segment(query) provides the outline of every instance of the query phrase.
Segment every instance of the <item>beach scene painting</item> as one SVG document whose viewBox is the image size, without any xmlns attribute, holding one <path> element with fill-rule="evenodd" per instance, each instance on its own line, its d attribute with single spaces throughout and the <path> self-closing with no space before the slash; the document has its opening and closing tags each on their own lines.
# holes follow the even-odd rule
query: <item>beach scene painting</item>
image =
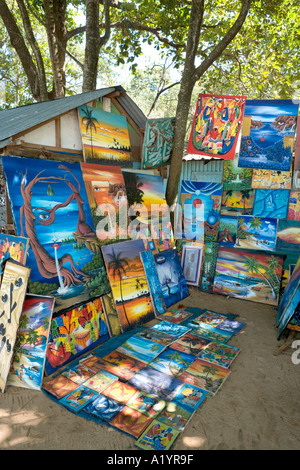
<svg viewBox="0 0 300 470">
<path fill-rule="evenodd" d="M 222 195 L 221 206 L 220 214 L 229 216 L 246 215 L 251 215 L 253 210 L 255 192 L 252 188 L 251 190 L 243 190 L 237 191 L 229 190 L 223 191 Z"/>
<path fill-rule="evenodd" d="M 298 102 L 291 100 L 247 100 L 245 110 L 243 123 L 241 143 L 238 166 L 245 168 L 252 168 L 285 171 L 289 171 L 291 166 L 291 162 L 296 130 L 298 110 L 299 106 Z"/>
<path fill-rule="evenodd" d="M 165 346 L 160 344 L 156 342 L 151 341 L 136 335 L 133 335 L 127 340 L 117 348 L 117 352 L 138 360 L 145 363 L 149 362 L 158 356 L 165 348 Z"/>
<path fill-rule="evenodd" d="M 286 190 L 262 189 L 256 189 L 253 210 L 253 215 L 259 217 L 269 217 L 279 219 L 283 219 L 287 218 L 290 191 Z"/>
<path fill-rule="evenodd" d="M 266 218 L 251 216 L 246 216 L 242 217 L 238 217 L 237 235 L 236 238 L 235 247 L 240 248 L 269 251 L 274 251 L 276 245 L 277 223 L 277 219 L 273 218 Z"/>
<path fill-rule="evenodd" d="M 289 252 L 290 253 L 300 254 L 300 221 L 294 220 L 284 220 L 282 219 L 278 221 L 276 248 L 277 251 L 285 253 Z"/>
<path fill-rule="evenodd" d="M 237 298 L 278 306 L 279 294 L 283 264 L 283 256 L 277 256 L 260 252 L 248 251 L 235 248 L 219 247 L 218 256 L 214 281 L 213 292 Z"/>
<path fill-rule="evenodd" d="M 107 165 L 118 165 L 124 167 L 132 167 L 132 156 L 127 121 L 126 117 L 85 105 L 78 107 L 78 113 L 82 139 L 83 153 L 84 161 L 88 163 L 95 163 Z"/>
</svg>

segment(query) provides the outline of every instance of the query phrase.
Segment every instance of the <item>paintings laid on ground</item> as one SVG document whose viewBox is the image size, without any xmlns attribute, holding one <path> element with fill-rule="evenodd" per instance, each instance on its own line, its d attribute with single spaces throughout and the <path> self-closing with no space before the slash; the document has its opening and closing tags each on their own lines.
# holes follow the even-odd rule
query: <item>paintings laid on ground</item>
<svg viewBox="0 0 300 470">
<path fill-rule="evenodd" d="M 121 326 L 122 332 L 135 327 L 154 318 L 154 311 L 148 286 L 144 268 L 139 253 L 145 250 L 143 240 L 139 239 L 137 240 L 130 240 L 109 245 L 102 246 L 102 251 L 111 287 L 112 294 L 115 304 Z"/>
<path fill-rule="evenodd" d="M 142 152 L 142 169 L 151 169 L 170 163 L 172 153 L 175 125 L 175 118 L 160 118 L 156 119 L 148 119 L 146 123 Z"/>
<path fill-rule="evenodd" d="M 45 366 L 47 344 L 49 336 L 53 308 L 55 299 L 52 297 L 44 297 L 31 294 L 27 294 L 24 303 L 19 325 L 14 351 L 13 360 L 9 374 L 7 384 L 15 386 L 40 390 L 42 385 Z"/>
<path fill-rule="evenodd" d="M 26 263 L 31 269 L 29 284 L 29 292 L 38 295 L 50 295 L 55 297 L 54 312 L 62 310 L 104 294 L 110 290 L 98 240 L 97 238 L 81 171 L 80 164 L 10 156 L 2 158 L 2 164 L 6 177 L 8 194 L 18 236 L 27 236 L 30 240 L 30 247 Z"/>
<path fill-rule="evenodd" d="M 263 218 L 251 216 L 246 216 L 242 217 L 238 217 L 237 233 L 235 247 L 255 250 L 274 251 L 276 246 L 277 224 L 277 219 L 273 218 Z"/>
<path fill-rule="evenodd" d="M 127 121 L 126 117 L 85 105 L 78 107 L 78 113 L 82 139 L 84 161 L 90 163 L 97 163 L 105 165 L 118 165 L 124 167 L 132 167 L 132 156 Z"/>
<path fill-rule="evenodd" d="M 262 189 L 255 189 L 255 195 L 253 211 L 253 215 L 259 217 L 269 217 L 279 219 L 286 219 L 288 210 L 290 190 L 286 190 Z"/>
<path fill-rule="evenodd" d="M 246 97 L 242 96 L 210 95 L 206 94 L 199 94 L 187 149 L 188 154 L 197 154 L 218 157 L 227 160 L 233 160 L 242 124 L 245 106 Z"/>
<path fill-rule="evenodd" d="M 289 171 L 291 167 L 292 154 L 296 129 L 299 104 L 292 100 L 247 100 L 245 109 L 242 132 L 241 145 L 239 155 L 239 161 L 238 165 L 243 168 L 251 168 L 284 171 Z"/>
<path fill-rule="evenodd" d="M 218 255 L 214 280 L 213 292 L 233 297 L 278 306 L 280 285 L 283 266 L 283 256 L 277 256 L 260 252 L 248 251 L 240 249 L 219 246 Z"/>
<path fill-rule="evenodd" d="M 29 245 L 29 239 L 24 237 L 19 237 L 7 234 L 0 234 L 0 274 L 2 274 L 3 269 L 3 265 L 6 260 L 10 258 L 26 266 L 26 261 Z"/>
</svg>

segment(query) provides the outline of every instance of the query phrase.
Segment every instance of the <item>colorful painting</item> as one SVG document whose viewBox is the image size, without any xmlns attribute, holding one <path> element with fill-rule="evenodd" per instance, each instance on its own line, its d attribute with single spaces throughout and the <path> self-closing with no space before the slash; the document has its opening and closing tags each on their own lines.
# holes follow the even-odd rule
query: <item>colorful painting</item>
<svg viewBox="0 0 300 470">
<path fill-rule="evenodd" d="M 173 148 L 173 144 L 175 125 L 175 118 L 159 118 L 157 119 L 148 119 L 146 124 L 143 143 L 142 156 L 142 169 L 150 169 L 170 163 Z"/>
<path fill-rule="evenodd" d="M 5 234 L 0 234 L 0 275 L 3 271 L 3 265 L 6 260 L 10 258 L 22 264 L 22 265 L 26 265 L 26 261 L 29 245 L 29 239 L 24 237 L 19 237 L 11 235 Z"/>
<path fill-rule="evenodd" d="M 299 124 L 298 124 L 295 141 L 295 145 L 294 164 L 294 169 L 296 170 L 300 170 L 300 128 Z"/>
<path fill-rule="evenodd" d="M 146 368 L 142 369 L 130 379 L 128 383 L 140 390 L 154 397 L 163 399 L 164 400 L 171 401 L 183 386 L 183 382 L 171 376 L 169 376 L 154 369 L 149 367 L 144 367 Z"/>
<path fill-rule="evenodd" d="M 124 405 L 112 399 L 100 394 L 91 402 L 84 408 L 84 411 L 91 414 L 96 417 L 106 422 L 108 422 L 117 414 L 124 408 Z"/>
<path fill-rule="evenodd" d="M 138 391 L 137 394 L 130 399 L 127 404 L 130 408 L 137 410 L 144 414 L 153 418 L 159 414 L 166 404 L 165 400 L 157 400 L 152 396 L 147 394 L 142 391 Z"/>
<path fill-rule="evenodd" d="M 54 313 L 84 302 L 109 291 L 109 286 L 99 246 L 97 239 L 79 164 L 39 159 L 9 156 L 1 158 L 6 177 L 9 197 L 18 235 L 30 238 L 30 247 L 26 265 L 32 268 L 29 283 L 29 292 L 40 295 L 50 295 L 55 297 Z"/>
<path fill-rule="evenodd" d="M 181 325 L 174 324 L 173 322 L 165 321 L 167 320 L 163 320 L 158 323 L 152 326 L 151 329 L 165 333 L 170 334 L 168 335 L 173 336 L 174 340 L 178 338 L 189 331 L 190 329 L 189 327 Z"/>
<path fill-rule="evenodd" d="M 234 246 L 236 241 L 237 225 L 238 217 L 222 215 L 221 214 L 219 222 L 218 243 L 223 246 L 235 247 Z"/>
<path fill-rule="evenodd" d="M 292 274 L 289 279 L 287 285 L 285 289 L 282 297 L 278 306 L 276 318 L 276 326 L 278 326 L 280 321 L 283 316 L 285 312 L 285 311 L 294 295 L 294 294 L 298 289 L 300 277 L 300 257 L 298 257 L 298 259 Z"/>
<path fill-rule="evenodd" d="M 202 389 L 214 395 L 218 392 L 220 388 L 231 373 L 230 369 L 217 365 L 210 363 L 201 359 L 197 358 L 179 377 L 183 381 L 192 385 L 196 385 L 194 382 L 197 382 L 198 386 Z"/>
<path fill-rule="evenodd" d="M 143 264 L 146 275 L 151 297 L 155 312 L 157 316 L 165 312 L 166 310 L 166 306 L 159 279 L 156 269 L 155 263 L 152 251 L 144 251 L 140 253 L 141 260 Z"/>
<path fill-rule="evenodd" d="M 233 361 L 239 353 L 240 349 L 236 347 L 230 345 L 224 344 L 217 342 L 212 342 L 205 348 L 201 352 L 198 358 L 211 363 L 219 365 L 226 368 L 230 367 Z"/>
<path fill-rule="evenodd" d="M 13 360 L 7 382 L 9 385 L 40 390 L 42 386 L 45 364 L 47 343 L 49 336 L 50 326 L 54 302 L 54 297 L 45 297 L 27 294 L 25 299 L 17 333 L 13 356 Z"/>
<path fill-rule="evenodd" d="M 286 190 L 262 189 L 256 189 L 253 210 L 253 215 L 257 217 L 269 217 L 279 219 L 285 219 L 287 216 L 289 200 L 290 191 Z"/>
<path fill-rule="evenodd" d="M 176 341 L 172 344 L 172 349 L 186 353 L 191 355 L 198 356 L 201 350 L 206 347 L 209 343 L 210 341 L 206 339 L 200 337 L 192 333 L 186 333 Z"/>
<path fill-rule="evenodd" d="M 69 394 L 60 399 L 59 402 L 71 410 L 75 412 L 79 412 L 83 408 L 90 402 L 96 398 L 98 394 L 90 389 L 87 388 L 82 385 L 76 389 Z"/>
<path fill-rule="evenodd" d="M 225 343 L 229 341 L 232 337 L 234 333 L 229 332 L 208 324 L 200 322 L 197 325 L 193 323 L 189 324 L 192 328 L 191 332 L 192 334 L 200 337 L 209 341 L 217 341 L 223 343 Z"/>
<path fill-rule="evenodd" d="M 165 424 L 173 427 L 179 431 L 183 431 L 192 417 L 195 411 L 189 407 L 182 404 L 177 403 L 174 401 L 170 401 L 172 402 L 168 402 L 166 406 L 157 418 L 158 421 Z"/>
<path fill-rule="evenodd" d="M 117 350 L 115 350 L 103 357 L 102 360 L 106 362 L 105 370 L 106 370 L 124 380 L 128 380 L 136 373 L 142 368 L 144 367 L 144 363 L 136 359 L 124 354 Z"/>
<path fill-rule="evenodd" d="M 281 277 L 283 266 L 283 257 L 260 252 L 256 252 L 224 247 L 219 248 L 213 292 L 237 298 L 264 303 L 276 306 L 278 305 Z"/>
<path fill-rule="evenodd" d="M 84 386 L 93 390 L 98 393 L 100 393 L 111 384 L 118 380 L 119 379 L 117 376 L 110 373 L 106 371 L 100 371 L 88 379 L 84 382 L 83 383 Z"/>
<path fill-rule="evenodd" d="M 181 186 L 181 203 L 184 216 L 184 232 L 183 237 L 187 239 L 192 240 L 216 241 L 217 237 L 222 194 L 222 184 L 218 183 L 205 183 L 194 181 L 182 181 Z"/>
<path fill-rule="evenodd" d="M 129 240 L 110 245 L 102 246 L 102 251 L 111 287 L 112 292 L 121 327 L 123 333 L 128 330 L 136 327 L 141 324 L 151 320 L 155 317 L 150 294 L 143 265 L 140 258 L 140 252 L 144 251 L 144 245 L 142 240 Z"/>
<path fill-rule="evenodd" d="M 121 168 L 117 166 L 108 166 L 96 164 L 85 163 L 81 163 L 82 176 L 84 181 L 88 199 L 98 240 L 102 243 L 111 243 L 117 240 L 127 238 L 127 224 L 122 224 L 122 209 L 125 213 L 125 222 L 127 215 L 127 198 L 123 176 Z"/>
<path fill-rule="evenodd" d="M 203 314 L 193 320 L 193 323 L 199 324 L 201 323 L 205 323 L 211 326 L 236 334 L 240 332 L 246 325 L 246 324 L 233 319 L 229 319 L 227 315 L 225 315 L 215 312 L 207 310 L 204 310 Z"/>
<path fill-rule="evenodd" d="M 137 439 L 152 421 L 152 418 L 144 414 L 137 410 L 135 410 L 125 405 L 124 407 L 118 414 L 114 416 L 110 422 L 110 425 L 113 426 Z"/>
<path fill-rule="evenodd" d="M 223 190 L 234 190 L 232 191 L 250 190 L 252 187 L 252 175 L 253 171 L 252 168 L 240 168 L 238 165 L 238 158 L 235 157 L 234 160 L 224 160 L 223 173 Z"/>
<path fill-rule="evenodd" d="M 255 192 L 252 188 L 251 190 L 245 190 L 237 191 L 229 190 L 223 191 L 222 196 L 221 207 L 220 214 L 230 216 L 251 215 L 253 210 Z"/>
<path fill-rule="evenodd" d="M 277 339 L 279 340 L 287 327 L 291 319 L 292 319 L 296 312 L 299 307 L 300 299 L 299 281 L 298 284 L 297 288 L 293 293 L 293 295 L 282 316 L 277 326 L 278 330 Z"/>
<path fill-rule="evenodd" d="M 58 375 L 58 376 L 46 382 L 44 382 L 42 388 L 52 395 L 59 399 L 60 399 L 67 395 L 78 388 L 78 385 L 74 382 L 66 377 L 62 375 Z"/>
<path fill-rule="evenodd" d="M 175 309 L 175 308 L 166 312 L 160 316 L 160 320 L 165 320 L 171 322 L 171 323 L 180 324 L 187 319 L 193 315 L 192 313 L 187 311 L 183 309 Z"/>
<path fill-rule="evenodd" d="M 160 353 L 158 357 L 149 363 L 149 367 L 154 368 L 154 369 L 173 377 L 177 377 L 195 360 L 195 356 L 173 349 L 169 347 Z"/>
<path fill-rule="evenodd" d="M 185 383 L 176 396 L 174 397 L 174 401 L 181 403 L 195 410 L 201 406 L 207 395 L 207 392 L 198 387 Z"/>
<path fill-rule="evenodd" d="M 293 172 L 292 183 L 292 189 L 295 190 L 300 190 L 300 170 L 295 170 L 295 168 Z"/>
<path fill-rule="evenodd" d="M 289 171 L 290 169 L 296 129 L 299 104 L 291 100 L 247 100 L 245 108 L 240 151 L 239 154 L 239 166 L 245 168 L 253 168 L 284 171 Z"/>
<path fill-rule="evenodd" d="M 187 153 L 212 156 L 233 161 L 243 119 L 246 97 L 242 96 L 214 95 L 199 94 L 187 149 Z"/>
<path fill-rule="evenodd" d="M 216 242 L 206 242 L 205 244 L 202 271 L 200 281 L 199 290 L 206 292 L 212 292 L 213 287 L 213 283 L 217 258 L 219 244 Z"/>
<path fill-rule="evenodd" d="M 287 219 L 290 220 L 295 220 L 300 221 L 300 191 L 291 191 L 289 197 L 289 201 Z"/>
<path fill-rule="evenodd" d="M 275 218 L 252 216 L 238 217 L 237 235 L 236 238 L 235 247 L 255 250 L 274 251 L 276 245 L 277 223 L 277 219 Z"/>
<path fill-rule="evenodd" d="M 183 271 L 187 284 L 195 286 L 199 285 L 200 276 L 201 274 L 202 264 L 203 250 L 204 252 L 203 246 L 192 246 L 184 245 L 183 247 L 182 254 L 181 263 Z"/>
<path fill-rule="evenodd" d="M 278 220 L 277 232 L 276 251 L 285 253 L 289 252 L 291 253 L 300 254 L 300 221 L 292 220 Z"/>
<path fill-rule="evenodd" d="M 86 381 L 95 374 L 94 373 L 94 372 L 89 369 L 85 366 L 81 364 L 78 364 L 66 369 L 61 374 L 79 385 L 84 384 L 82 383 Z"/>
<path fill-rule="evenodd" d="M 179 431 L 172 427 L 155 420 L 152 421 L 152 422 L 136 442 L 136 446 L 144 450 L 166 450 L 170 449 L 179 434 Z"/>
<path fill-rule="evenodd" d="M 142 362 L 147 363 L 152 360 L 162 352 L 165 346 L 145 339 L 139 336 L 133 335 L 125 341 L 122 345 L 117 348 L 117 351 L 126 355 L 132 358 L 134 358 Z"/>
<path fill-rule="evenodd" d="M 124 383 L 120 381 L 117 381 L 108 386 L 102 393 L 104 395 L 120 403 L 125 404 L 135 395 L 138 390 L 134 387 L 128 384 L 129 383 Z"/>
<path fill-rule="evenodd" d="M 166 306 L 168 308 L 172 305 L 182 300 L 190 295 L 178 254 L 176 249 L 169 249 L 154 255 L 154 259 L 156 268 L 160 283 Z"/>
<path fill-rule="evenodd" d="M 121 328 L 117 312 L 113 298 L 111 292 L 108 293 L 103 295 L 101 298 L 102 305 L 105 316 L 106 322 L 109 330 L 110 336 L 116 336 L 120 334 L 121 334 Z"/>
<path fill-rule="evenodd" d="M 118 165 L 124 167 L 132 167 L 132 156 L 127 121 L 126 117 L 84 105 L 78 107 L 79 122 L 81 131 L 84 162 L 113 165 Z"/>
<path fill-rule="evenodd" d="M 269 170 L 259 169 L 253 168 L 252 183 L 252 188 L 257 189 L 291 189 L 292 170 L 288 171 L 283 171 Z"/>
<path fill-rule="evenodd" d="M 56 315 L 51 321 L 51 325 L 47 348 L 45 369 L 47 374 L 49 375 L 64 365 L 69 363 L 80 355 L 86 352 L 110 338 L 105 316 L 103 311 L 101 297 L 95 299 L 68 310 L 60 315 Z"/>
<path fill-rule="evenodd" d="M 171 335 L 161 331 L 153 329 L 154 328 L 146 328 L 141 331 L 142 332 L 137 332 L 135 335 L 143 338 L 153 342 L 156 342 L 162 345 L 167 346 L 174 342 L 175 340 L 174 336 Z"/>
<path fill-rule="evenodd" d="M 79 360 L 79 362 L 87 367 L 96 374 L 98 372 L 102 370 L 105 370 L 103 366 L 103 365 L 107 364 L 104 360 L 97 356 L 92 354 L 90 354 L 90 355 Z"/>
</svg>

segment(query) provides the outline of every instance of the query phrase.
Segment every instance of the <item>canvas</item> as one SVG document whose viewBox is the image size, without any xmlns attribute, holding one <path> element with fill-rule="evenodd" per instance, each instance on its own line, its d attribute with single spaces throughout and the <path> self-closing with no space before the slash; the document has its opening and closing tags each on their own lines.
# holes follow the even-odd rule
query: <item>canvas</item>
<svg viewBox="0 0 300 470">
<path fill-rule="evenodd" d="M 213 292 L 237 298 L 278 306 L 279 296 L 280 283 L 283 266 L 283 257 L 264 253 L 224 247 L 219 248 Z"/>
<path fill-rule="evenodd" d="M 171 322 L 171 323 L 180 324 L 191 316 L 193 314 L 183 309 L 174 309 L 176 308 L 169 310 L 160 316 L 160 320 L 165 320 Z"/>
<path fill-rule="evenodd" d="M 192 246 L 184 245 L 182 253 L 181 263 L 186 281 L 188 285 L 198 286 L 199 284 L 202 266 L 202 259 L 204 250 L 203 246 Z"/>
<path fill-rule="evenodd" d="M 233 361 L 239 353 L 240 349 L 236 347 L 227 344 L 223 344 L 218 342 L 212 342 L 204 349 L 203 349 L 199 355 L 199 359 L 227 368 L 229 368 Z"/>
<path fill-rule="evenodd" d="M 235 156 L 234 160 L 225 160 L 223 168 L 223 190 L 230 190 L 234 191 L 249 190 L 252 188 L 252 180 L 253 168 L 240 168 L 238 165 L 238 158 Z"/>
<path fill-rule="evenodd" d="M 143 265 L 140 258 L 140 252 L 144 250 L 144 245 L 142 240 L 130 240 L 110 245 L 102 246 L 102 251 L 113 296 L 121 327 L 123 333 L 128 330 L 136 327 L 155 318 L 154 311 Z"/>
<path fill-rule="evenodd" d="M 175 118 L 162 118 L 148 119 L 146 123 L 143 142 L 142 155 L 142 169 L 151 169 L 170 163 L 173 148 L 173 144 L 175 125 Z"/>
<path fill-rule="evenodd" d="M 204 338 L 199 337 L 199 336 L 189 332 L 185 334 L 177 340 L 172 344 L 172 349 L 194 355 L 194 356 L 198 356 L 201 350 L 206 347 L 209 343 L 210 341 Z"/>
<path fill-rule="evenodd" d="M 97 237 L 101 244 L 106 243 L 112 243 L 119 239 L 127 239 L 127 224 L 122 223 L 123 221 L 122 210 L 125 211 L 125 223 L 127 216 L 127 198 L 123 176 L 121 168 L 117 166 L 110 166 L 86 163 L 81 163 L 82 176 L 85 184 L 88 200 L 90 207 Z"/>
<path fill-rule="evenodd" d="M 154 259 L 156 268 L 165 302 L 167 308 L 176 303 L 182 300 L 190 295 L 188 287 L 186 282 L 177 251 L 176 249 L 169 249 L 154 255 Z"/>
<path fill-rule="evenodd" d="M 104 314 L 105 316 L 107 325 L 109 330 L 110 336 L 116 336 L 120 334 L 121 334 L 121 328 L 117 312 L 113 298 L 111 292 L 108 293 L 101 296 L 101 300 Z"/>
<path fill-rule="evenodd" d="M 167 346 L 174 342 L 175 340 L 174 336 L 172 336 L 172 335 L 149 327 L 144 329 L 140 332 L 137 332 L 135 335 L 143 338 L 153 342 L 156 342 L 162 345 Z"/>
<path fill-rule="evenodd" d="M 300 301 L 300 297 L 299 282 L 296 290 L 294 290 L 292 297 L 284 312 L 279 321 L 277 327 L 278 329 L 277 338 L 279 341 L 283 333 L 287 327 L 290 321 L 293 317 L 299 305 Z"/>
<path fill-rule="evenodd" d="M 170 449 L 172 445 L 178 436 L 180 432 L 168 425 L 162 423 L 154 419 L 152 422 L 136 442 L 136 446 L 144 450 L 166 450 Z"/>
<path fill-rule="evenodd" d="M 177 377 L 196 359 L 193 355 L 182 352 L 176 350 L 171 347 L 169 347 L 160 353 L 158 357 L 149 363 L 148 366 L 165 374 L 173 377 Z"/>
<path fill-rule="evenodd" d="M 116 401 L 101 394 L 100 393 L 97 397 L 84 408 L 84 411 L 105 422 L 108 422 L 117 414 L 124 408 L 124 405 Z"/>
<path fill-rule="evenodd" d="M 117 348 L 117 351 L 123 354 L 127 355 L 132 358 L 134 358 L 142 362 L 147 363 L 154 359 L 158 355 L 162 352 L 165 346 L 145 339 L 139 336 L 133 335 Z"/>
<path fill-rule="evenodd" d="M 219 223 L 218 242 L 220 245 L 225 246 L 234 247 L 236 241 L 236 237 L 238 221 L 238 217 L 236 216 L 230 216 L 222 215 L 221 214 Z"/>
<path fill-rule="evenodd" d="M 165 406 L 166 402 L 162 400 L 157 399 L 150 395 L 142 391 L 138 391 L 136 395 L 135 395 L 128 401 L 127 406 L 144 414 L 153 418 L 157 416 Z"/>
<path fill-rule="evenodd" d="M 110 425 L 128 434 L 137 439 L 152 421 L 152 418 L 144 414 L 137 410 L 135 410 L 125 405 L 124 407 L 118 414 L 114 416 L 110 422 Z"/>
<path fill-rule="evenodd" d="M 79 124 L 81 131 L 84 162 L 113 165 L 118 165 L 124 167 L 132 167 L 132 156 L 127 121 L 126 117 L 105 111 L 85 105 L 78 107 Z"/>
<path fill-rule="evenodd" d="M 253 209 L 255 192 L 252 188 L 251 190 L 247 190 L 235 191 L 231 190 L 223 191 L 222 196 L 220 215 L 232 216 L 251 215 L 253 211 Z"/>
<path fill-rule="evenodd" d="M 100 371 L 89 378 L 84 382 L 83 383 L 84 386 L 93 390 L 98 393 L 100 393 L 107 387 L 119 379 L 117 376 L 105 371 Z"/>
<path fill-rule="evenodd" d="M 279 220 L 278 223 L 277 230 L 276 251 L 285 253 L 289 253 L 300 254 L 300 221 L 292 220 Z"/>
<path fill-rule="evenodd" d="M 7 381 L 8 385 L 40 390 L 42 386 L 46 357 L 47 343 L 49 336 L 52 313 L 55 299 L 52 297 L 45 297 L 27 294 L 25 298 L 16 339 L 13 356 L 13 360 Z"/>
<path fill-rule="evenodd" d="M 220 388 L 231 373 L 230 369 L 217 365 L 210 363 L 201 359 L 197 358 L 179 377 L 180 379 L 189 384 L 198 386 L 202 389 L 214 395 L 218 392 Z"/>
<path fill-rule="evenodd" d="M 0 275 L 3 271 L 3 266 L 6 260 L 10 258 L 26 266 L 26 261 L 28 252 L 29 244 L 29 239 L 24 237 L 18 237 L 13 235 L 5 234 L 0 234 Z"/>
<path fill-rule="evenodd" d="M 250 216 L 244 216 L 242 217 L 238 217 L 237 233 L 235 247 L 253 250 L 274 251 L 276 246 L 277 224 L 277 218 Z"/>
<path fill-rule="evenodd" d="M 72 391 L 76 390 L 79 386 L 74 382 L 66 377 L 62 375 L 59 375 L 42 384 L 44 385 L 41 387 L 48 393 L 54 396 L 59 399 L 67 395 Z"/>
<path fill-rule="evenodd" d="M 181 432 L 183 431 L 189 422 L 193 415 L 195 410 L 194 410 L 187 406 L 174 401 L 172 401 L 167 403 L 166 407 L 164 408 L 157 418 L 158 421 L 167 425 L 169 425 Z"/>
<path fill-rule="evenodd" d="M 144 363 L 134 358 L 124 354 L 117 350 L 116 349 L 102 358 L 100 358 L 108 364 L 105 367 L 106 370 L 114 374 L 123 380 L 128 380 L 136 373 L 142 368 L 144 367 Z"/>
<path fill-rule="evenodd" d="M 173 336 L 174 340 L 180 337 L 184 334 L 188 332 L 190 329 L 189 327 L 182 325 L 178 325 L 168 321 L 164 320 L 161 321 L 150 328 L 156 331 L 160 331 L 168 334 L 172 336 Z"/>
<path fill-rule="evenodd" d="M 283 316 L 285 311 L 289 304 L 294 294 L 298 289 L 299 282 L 300 276 L 300 258 L 298 255 L 298 260 L 296 264 L 292 274 L 289 279 L 287 285 L 285 289 L 282 297 L 278 306 L 276 318 L 276 326 L 278 326 L 280 321 Z"/>
<path fill-rule="evenodd" d="M 29 282 L 29 292 L 34 294 L 55 296 L 54 312 L 64 310 L 84 302 L 108 292 L 109 286 L 99 246 L 97 239 L 79 164 L 39 159 L 9 156 L 1 158 L 6 177 L 8 192 L 17 232 L 21 236 L 26 235 L 30 240 L 30 249 L 26 264 L 32 269 Z"/>
<path fill-rule="evenodd" d="M 183 382 L 173 377 L 167 375 L 147 366 L 142 369 L 130 379 L 128 383 L 139 390 L 158 398 L 169 401 L 173 399 L 173 398 L 183 386 Z"/>
<path fill-rule="evenodd" d="M 294 164 L 294 169 L 296 170 L 300 170 L 300 135 L 299 124 L 298 124 L 295 141 L 295 145 Z"/>
<path fill-rule="evenodd" d="M 79 412 L 82 409 L 89 403 L 97 397 L 98 393 L 95 392 L 81 385 L 69 394 L 63 397 L 59 400 L 60 404 L 75 412 Z"/>
<path fill-rule="evenodd" d="M 0 316 L 1 320 L 0 329 L 0 392 L 5 392 L 7 382 L 13 357 L 19 323 L 23 308 L 27 287 L 28 281 L 30 274 L 30 269 L 11 259 L 8 259 L 5 264 L 1 281 L 0 294 Z"/>
<path fill-rule="evenodd" d="M 187 153 L 211 156 L 233 161 L 243 119 L 246 97 L 242 96 L 219 95 L 199 94 L 198 98 L 187 149 Z"/>
<path fill-rule="evenodd" d="M 256 189 L 253 210 L 253 215 L 259 217 L 267 217 L 279 219 L 285 219 L 287 216 L 289 200 L 290 191 L 281 189 L 277 190 L 271 189 Z"/>
<path fill-rule="evenodd" d="M 229 319 L 227 315 L 225 315 L 211 311 L 205 310 L 200 316 L 193 320 L 196 324 L 204 323 L 235 334 L 239 333 L 246 325 L 245 323 L 235 320 Z"/>
<path fill-rule="evenodd" d="M 298 110 L 299 104 L 292 100 L 247 100 L 245 110 L 242 133 L 241 144 L 239 155 L 239 166 L 245 168 L 253 168 L 284 171 L 290 171 L 297 120 Z"/>
<path fill-rule="evenodd" d="M 191 323 L 190 325 L 192 328 L 191 333 L 193 334 L 209 341 L 217 341 L 223 343 L 225 343 L 229 341 L 232 337 L 234 333 L 227 331 L 225 331 L 221 329 L 203 322 L 197 323 L 199 324 Z"/>
<path fill-rule="evenodd" d="M 181 403 L 195 410 L 200 407 L 200 405 L 204 402 L 205 398 L 206 400 L 207 392 L 196 386 L 186 383 L 183 386 L 175 396 L 174 399 L 175 402 Z"/>
<path fill-rule="evenodd" d="M 222 184 L 218 183 L 204 183 L 193 181 L 181 181 L 181 193 L 180 197 L 184 218 L 183 217 L 184 225 L 183 237 L 190 240 L 216 241 L 217 239 L 222 192 Z"/>
<path fill-rule="evenodd" d="M 127 383 L 124 383 L 120 381 L 118 381 L 113 383 L 103 390 L 102 394 L 120 403 L 125 404 L 135 395 L 138 390 L 134 387 Z"/>
<path fill-rule="evenodd" d="M 300 170 L 298 170 L 294 169 L 293 173 L 292 182 L 292 189 L 295 190 L 300 190 Z"/>
<path fill-rule="evenodd" d="M 205 244 L 202 271 L 200 281 L 199 290 L 206 292 L 212 292 L 214 276 L 215 274 L 215 269 L 217 260 L 218 248 L 219 244 L 216 242 L 206 242 Z"/>
<path fill-rule="evenodd" d="M 252 189 L 291 189 L 292 169 L 289 171 L 283 171 L 269 170 L 259 169 L 253 168 L 252 183 Z"/>
<path fill-rule="evenodd" d="M 74 382 L 79 385 L 83 384 L 86 381 L 93 376 L 94 376 L 94 372 L 89 369 L 85 366 L 81 364 L 79 364 L 72 366 L 72 363 L 71 366 L 65 369 L 61 374 Z"/>
<path fill-rule="evenodd" d="M 146 275 L 150 293 L 152 301 L 155 311 L 156 315 L 158 316 L 165 312 L 167 308 L 165 302 L 160 283 L 158 275 L 156 270 L 155 263 L 152 251 L 144 251 L 140 253 L 141 260 L 143 264 Z"/>
<path fill-rule="evenodd" d="M 300 221 L 300 191 L 290 191 L 288 209 L 287 219 L 290 220 L 295 220 Z"/>
</svg>

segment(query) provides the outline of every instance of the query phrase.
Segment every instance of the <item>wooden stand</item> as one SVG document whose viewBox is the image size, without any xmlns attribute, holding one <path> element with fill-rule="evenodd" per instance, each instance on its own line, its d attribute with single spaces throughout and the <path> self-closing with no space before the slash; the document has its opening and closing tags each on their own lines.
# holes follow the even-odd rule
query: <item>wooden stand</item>
<svg viewBox="0 0 300 470">
<path fill-rule="evenodd" d="M 287 349 L 291 347 L 292 344 L 297 333 L 297 331 L 295 330 L 289 330 L 289 334 L 284 344 L 278 348 L 273 352 L 273 355 L 277 356 L 279 355 Z"/>
</svg>

